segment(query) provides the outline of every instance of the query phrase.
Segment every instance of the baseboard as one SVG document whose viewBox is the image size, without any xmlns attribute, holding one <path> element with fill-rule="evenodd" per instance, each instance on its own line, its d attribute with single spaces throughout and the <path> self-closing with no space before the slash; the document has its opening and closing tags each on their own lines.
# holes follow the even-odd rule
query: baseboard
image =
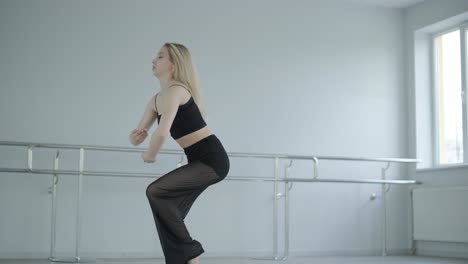
<svg viewBox="0 0 468 264">
<path fill-rule="evenodd" d="M 290 256 L 305 257 L 328 256 L 382 256 L 382 249 L 342 249 L 340 250 L 328 250 L 314 251 L 290 251 Z M 388 249 L 386 253 L 389 256 L 394 255 L 399 256 L 410 255 L 410 249 Z"/>
<path fill-rule="evenodd" d="M 370 249 L 342 249 L 340 250 L 328 250 L 306 251 L 290 251 L 289 256 L 294 257 L 305 257 L 328 256 L 382 256 L 382 251 L 379 249 L 368 250 Z M 83 259 L 89 258 L 94 259 L 163 259 L 164 257 L 162 251 L 158 251 L 156 252 L 81 252 L 79 257 Z M 212 252 L 206 251 L 202 256 L 208 258 L 212 257 L 235 258 L 250 258 L 273 259 L 273 251 L 216 251 Z M 48 259 L 50 253 L 46 252 L 17 252 L 13 253 L 9 252 L 0 252 L 0 259 Z M 409 255 L 409 249 L 394 249 L 392 250 L 387 250 L 387 255 L 391 256 L 392 255 Z M 61 252 L 54 255 L 58 259 L 65 258 L 69 259 L 74 257 L 75 252 Z M 280 258 L 284 256 L 284 252 L 280 250 L 276 256 Z"/>
<path fill-rule="evenodd" d="M 431 241 L 423 241 L 419 240 L 415 242 L 416 251 L 415 255 L 420 256 L 442 257 L 459 258 L 468 259 L 468 243 L 449 242 Z"/>
<path fill-rule="evenodd" d="M 420 256 L 440 257 L 457 258 L 464 259 L 468 259 L 468 252 L 461 251 L 441 250 L 433 250 L 417 249 L 415 255 Z"/>
</svg>

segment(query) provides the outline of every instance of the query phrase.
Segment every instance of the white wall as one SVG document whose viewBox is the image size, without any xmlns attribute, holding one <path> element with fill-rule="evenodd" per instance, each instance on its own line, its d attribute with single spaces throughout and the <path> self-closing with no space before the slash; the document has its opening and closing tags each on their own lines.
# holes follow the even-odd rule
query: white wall
<svg viewBox="0 0 468 264">
<path fill-rule="evenodd" d="M 429 52 L 428 47 L 424 45 L 424 41 L 422 41 L 426 36 L 420 32 L 422 28 L 424 32 L 428 27 L 433 27 L 437 24 L 442 24 L 447 25 L 451 22 L 456 24 L 468 18 L 468 1 L 464 0 L 453 0 L 447 1 L 427 0 L 422 3 L 414 6 L 405 10 L 405 31 L 407 67 L 408 106 L 409 104 L 408 113 L 409 145 L 410 149 L 409 156 L 417 156 L 425 161 L 423 167 L 431 166 L 431 161 L 428 161 L 431 157 L 429 145 L 431 136 L 429 120 L 430 105 L 426 102 L 431 98 L 421 96 L 416 87 L 421 90 L 425 88 L 429 88 L 430 83 L 421 72 L 425 72 L 428 62 L 425 52 Z M 409 173 L 412 179 L 422 181 L 425 187 L 432 186 L 464 186 L 468 185 L 468 167 L 456 167 L 448 169 L 424 169 L 416 170 L 416 166 L 410 166 Z M 428 241 L 416 241 L 417 254 L 422 255 L 446 256 L 461 257 L 468 257 L 468 244 L 464 243 L 444 243 Z M 414 56 L 416 47 L 417 49 L 418 63 L 415 64 Z M 416 79 L 415 72 L 419 73 L 417 76 L 423 76 Z M 415 36 L 417 46 L 415 47 Z"/>
<path fill-rule="evenodd" d="M 151 73 L 151 61 L 162 44 L 167 41 L 184 43 L 190 50 L 201 79 L 202 93 L 208 112 L 208 125 L 223 142 L 228 152 L 255 152 L 363 157 L 415 157 L 407 153 L 407 109 L 404 73 L 403 10 L 329 1 L 218 1 L 18 1 L 0 2 L 0 34 L 2 38 L 0 78 L 0 140 L 120 146 L 130 146 L 127 136 L 138 122 L 149 97 L 159 90 L 158 81 Z M 326 183 L 302 184 L 296 183 L 291 193 L 291 255 L 333 254 L 380 254 L 381 228 L 380 200 L 370 201 L 369 196 L 382 188 L 378 185 L 332 184 Z M 163 256 L 144 190 L 153 179 L 129 178 L 84 177 L 82 255 L 113 256 Z M 206 255 L 268 255 L 272 249 L 272 184 L 225 181 L 208 189 L 196 202 L 186 221 L 193 237 L 204 244 Z M 0 257 L 48 257 L 50 224 L 50 196 L 47 192 L 52 176 L 2 173 L 0 179 L 0 235 Z M 408 192 L 406 187 L 394 187 L 388 194 L 388 253 L 405 253 L 409 247 L 408 232 Z M 71 256 L 74 251 L 74 238 L 76 178 L 64 175 L 59 184 L 58 254 Z M 149 166 L 143 164 L 138 154 L 87 154 L 86 169 L 99 170 L 164 172 L 174 167 L 178 157 L 162 157 L 160 162 Z M 320 166 L 321 178 L 378 179 L 385 164 L 357 162 L 324 162 Z M 271 177 L 272 162 L 232 158 L 230 176 L 258 174 Z M 25 151 L 2 147 L 0 166 L 24 166 Z M 311 163 L 297 161 L 292 170 L 293 177 L 311 177 Z M 61 168 L 77 169 L 77 152 L 70 151 L 62 154 Z M 35 166 L 51 167 L 54 151 L 39 150 Z M 406 179 L 404 167 L 391 166 L 388 179 Z M 163 148 L 180 149 L 171 138 Z"/>
</svg>

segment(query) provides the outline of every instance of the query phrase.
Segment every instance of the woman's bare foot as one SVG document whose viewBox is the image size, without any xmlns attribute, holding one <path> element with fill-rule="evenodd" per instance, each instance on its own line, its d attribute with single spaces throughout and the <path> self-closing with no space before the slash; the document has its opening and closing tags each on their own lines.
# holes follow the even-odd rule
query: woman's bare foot
<svg viewBox="0 0 468 264">
<path fill-rule="evenodd" d="M 199 264 L 199 257 L 197 257 L 188 261 L 188 264 Z"/>
</svg>

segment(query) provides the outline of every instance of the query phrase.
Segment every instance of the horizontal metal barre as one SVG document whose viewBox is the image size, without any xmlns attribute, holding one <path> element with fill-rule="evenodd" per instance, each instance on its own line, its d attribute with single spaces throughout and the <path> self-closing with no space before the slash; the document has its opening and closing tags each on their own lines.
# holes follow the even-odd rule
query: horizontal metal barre
<svg viewBox="0 0 468 264">
<path fill-rule="evenodd" d="M 263 177 L 235 176 L 228 176 L 224 180 L 246 181 L 289 182 L 319 182 L 342 183 L 359 183 L 382 184 L 397 184 L 401 185 L 412 184 L 421 184 L 421 182 L 413 180 L 359 180 L 337 179 L 314 179 L 296 178 L 278 179 Z M 162 176 L 164 173 L 128 173 L 120 172 L 98 171 L 83 171 L 81 174 L 79 171 L 67 170 L 51 170 L 33 169 L 33 170 L 17 168 L 0 168 L 0 172 L 26 173 L 43 174 L 48 174 L 73 175 L 94 176 L 124 177 L 153 178 L 158 175 Z"/>
<path fill-rule="evenodd" d="M 390 162 L 405 163 L 418 163 L 422 161 L 419 159 L 395 158 L 377 158 L 355 157 L 324 156 L 298 155 L 278 154 L 256 153 L 232 152 L 227 152 L 228 156 L 235 157 L 271 158 L 288 159 L 295 159 L 312 160 L 316 159 L 325 160 L 333 160 L 356 161 Z M 0 141 L 0 145 L 13 146 L 38 147 L 43 148 L 52 148 L 75 149 L 95 150 L 129 152 L 145 152 L 147 148 L 125 147 L 99 146 L 97 145 L 81 145 L 65 144 L 43 143 L 33 143 L 9 141 Z M 186 153 L 182 150 L 167 150 L 161 149 L 159 153 L 178 155 Z"/>
<path fill-rule="evenodd" d="M 165 173 L 130 173 L 120 172 L 98 171 L 84 171 L 81 173 L 77 171 L 69 170 L 58 170 L 36 169 L 31 170 L 19 168 L 0 168 L 0 172 L 25 173 L 42 174 L 51 175 L 55 174 L 64 175 L 73 175 L 94 176 L 121 177 L 134 178 L 157 178 L 154 176 L 163 176 Z M 235 176 L 227 177 L 225 179 L 233 180 L 238 181 L 260 181 L 265 180 L 270 178 L 263 177 Z"/>
<path fill-rule="evenodd" d="M 416 184 L 422 184 L 421 182 L 414 180 L 358 180 L 336 179 L 313 179 L 293 178 L 289 178 L 286 180 L 280 180 L 278 181 L 297 182 L 320 182 L 341 183 L 360 183 L 381 184 L 395 184 L 399 185 Z"/>
</svg>

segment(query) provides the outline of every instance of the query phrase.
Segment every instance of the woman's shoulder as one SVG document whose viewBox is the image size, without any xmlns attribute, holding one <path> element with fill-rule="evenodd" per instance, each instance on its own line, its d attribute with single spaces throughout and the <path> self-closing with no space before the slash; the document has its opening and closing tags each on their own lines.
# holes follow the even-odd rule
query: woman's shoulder
<svg viewBox="0 0 468 264">
<path fill-rule="evenodd" d="M 178 92 L 182 91 L 183 92 L 184 90 L 190 94 L 190 91 L 186 85 L 182 83 L 175 83 L 171 84 L 168 88 L 172 88 L 173 91 L 174 89 L 180 91 Z M 169 91 L 172 89 L 168 89 Z"/>
<path fill-rule="evenodd" d="M 167 90 L 159 92 L 159 96 L 156 93 L 155 97 L 160 96 L 164 98 L 163 101 L 168 102 L 173 102 L 179 104 L 177 105 L 182 105 L 189 101 L 190 100 L 192 96 L 189 90 L 182 83 L 181 85 L 177 84 L 171 84 L 168 88 Z"/>
<path fill-rule="evenodd" d="M 175 83 L 177 84 L 171 84 L 167 90 L 168 94 L 171 94 L 171 96 L 174 96 L 179 98 L 180 100 L 185 101 L 186 101 L 192 97 L 192 95 L 189 89 L 183 84 Z"/>
</svg>

